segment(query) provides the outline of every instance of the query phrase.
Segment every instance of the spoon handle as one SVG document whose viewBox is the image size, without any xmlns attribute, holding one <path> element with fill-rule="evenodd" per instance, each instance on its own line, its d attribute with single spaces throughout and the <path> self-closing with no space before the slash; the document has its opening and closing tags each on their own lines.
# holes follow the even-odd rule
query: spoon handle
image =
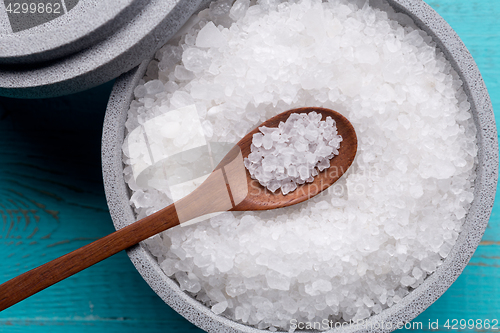
<svg viewBox="0 0 500 333">
<path fill-rule="evenodd" d="M 0 285 L 0 311 L 5 309 L 46 288 L 91 266 L 154 235 L 185 222 L 207 214 L 229 210 L 233 208 L 235 203 L 228 180 L 233 178 L 232 174 L 227 175 L 226 170 L 232 172 L 234 164 L 230 161 L 234 160 L 234 155 L 229 154 L 228 160 L 223 160 L 227 165 L 222 166 L 212 172 L 208 178 L 195 190 L 185 197 L 171 205 L 157 212 L 87 245 L 18 276 Z M 246 189 L 246 178 L 240 176 L 237 181 L 232 181 L 232 188 L 238 190 L 243 183 Z"/>
<path fill-rule="evenodd" d="M 87 245 L 18 276 L 0 285 L 0 311 L 5 309 L 44 289 L 93 265 L 162 231 L 166 230 L 179 224 L 179 220 L 174 203 L 160 211 L 110 234 Z"/>
</svg>

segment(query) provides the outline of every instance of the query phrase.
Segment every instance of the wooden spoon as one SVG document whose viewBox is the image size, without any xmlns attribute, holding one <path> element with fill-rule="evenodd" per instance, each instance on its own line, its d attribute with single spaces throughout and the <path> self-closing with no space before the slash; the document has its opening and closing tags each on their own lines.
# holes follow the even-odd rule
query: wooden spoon
<svg viewBox="0 0 500 333">
<path fill-rule="evenodd" d="M 252 179 L 243 165 L 243 158 L 249 155 L 253 135 L 259 131 L 257 127 L 240 140 L 232 150 L 228 153 L 205 181 L 190 194 L 171 205 L 149 216 L 85 246 L 16 277 L 0 285 L 0 311 L 5 309 L 42 290 L 156 234 L 205 214 L 223 211 L 247 211 L 266 210 L 285 207 L 302 202 L 316 195 L 337 181 L 353 162 L 357 149 L 357 138 L 354 128 L 346 118 L 335 111 L 323 108 L 300 108 L 284 112 L 264 122 L 261 126 L 276 127 L 282 121 L 286 121 L 291 113 L 307 113 L 314 111 L 321 113 L 323 121 L 328 115 L 337 122 L 338 133 L 343 137 L 339 151 L 339 155 L 330 160 L 330 167 L 317 175 L 312 183 L 301 184 L 294 192 L 284 195 L 279 191 L 273 193 L 264 188 L 256 181 Z"/>
</svg>

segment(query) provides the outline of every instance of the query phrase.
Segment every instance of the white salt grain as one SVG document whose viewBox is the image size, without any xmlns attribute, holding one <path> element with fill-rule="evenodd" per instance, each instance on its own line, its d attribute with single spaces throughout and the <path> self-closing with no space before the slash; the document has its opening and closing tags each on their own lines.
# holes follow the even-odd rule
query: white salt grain
<svg viewBox="0 0 500 333">
<path fill-rule="evenodd" d="M 340 0 L 256 1 L 237 0 L 232 8 L 229 1 L 212 2 L 209 9 L 199 13 L 183 35 L 157 52 L 158 72 L 149 67 L 147 77 L 135 88 L 126 126 L 129 133 L 149 120 L 171 112 L 173 119 L 182 118 L 173 111 L 187 104 L 194 105 L 198 113 L 200 126 L 207 140 L 213 142 L 235 142 L 262 122 L 286 110 L 307 106 L 335 109 L 348 118 L 356 130 L 358 141 L 357 156 L 348 172 L 324 193 L 301 204 L 274 211 L 234 213 L 227 212 L 195 225 L 171 229 L 145 242 L 165 273 L 215 312 L 244 324 L 262 328 L 288 330 L 291 318 L 304 322 L 326 319 L 337 321 L 367 318 L 400 301 L 411 289 L 419 286 L 451 252 L 473 198 L 472 189 L 477 148 L 470 106 L 457 75 L 428 35 L 416 29 L 407 16 L 355 4 L 360 1 Z M 266 160 L 266 170 L 274 170 L 274 176 L 264 175 L 270 189 L 277 190 L 284 180 L 287 192 L 297 185 L 285 179 L 300 177 L 301 183 L 329 166 L 328 158 L 318 159 L 316 169 L 298 168 L 296 162 L 309 163 L 328 153 L 334 142 L 312 149 L 307 145 L 318 136 L 318 129 L 306 127 L 291 148 L 282 148 L 276 159 Z M 173 199 L 162 175 L 156 175 L 145 184 L 137 184 L 132 167 L 150 164 L 148 151 L 137 138 L 124 144 L 124 175 L 133 193 L 131 201 L 140 219 L 172 203 Z M 156 150 L 163 144 L 182 143 L 190 138 L 185 135 L 192 123 L 172 121 L 171 129 L 149 134 Z M 279 133 L 271 130 L 252 139 L 257 150 L 274 148 L 282 144 Z M 253 164 L 263 157 L 248 157 Z"/>
<path fill-rule="evenodd" d="M 221 33 L 219 29 L 215 26 L 213 22 L 208 22 L 199 32 L 196 38 L 196 46 L 202 48 L 206 48 L 213 47 L 215 48 L 223 46 L 226 42 L 224 37 Z"/>
<path fill-rule="evenodd" d="M 211 308 L 212 311 L 216 314 L 220 314 L 226 310 L 228 305 L 228 302 L 226 301 L 222 301 L 224 302 L 218 303 Z"/>
</svg>

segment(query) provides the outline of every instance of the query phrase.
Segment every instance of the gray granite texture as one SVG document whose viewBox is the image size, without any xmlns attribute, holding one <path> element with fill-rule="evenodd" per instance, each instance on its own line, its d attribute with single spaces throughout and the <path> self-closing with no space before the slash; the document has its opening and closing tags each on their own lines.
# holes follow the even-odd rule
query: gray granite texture
<svg viewBox="0 0 500 333">
<path fill-rule="evenodd" d="M 70 6 L 70 1 L 49 1 L 39 9 L 34 5 L 35 13 L 31 13 L 28 6 L 27 14 L 21 9 L 14 13 L 20 1 L 10 0 L 3 0 L 5 6 L 0 6 L 0 11 L 5 10 L 8 16 L 10 27 L 9 32 L 0 33 L 0 65 L 17 64 L 31 64 L 49 61 L 75 53 L 95 44 L 109 36 L 136 16 L 150 0 L 123 0 L 105 1 L 81 0 Z M 50 10 L 50 14 L 46 12 Z"/>
<path fill-rule="evenodd" d="M 100 30 L 81 35 L 80 42 L 85 43 L 92 42 L 90 47 L 81 49 L 64 57 L 33 64 L 5 64 L 0 61 L 0 95 L 9 97 L 24 98 L 43 98 L 59 96 L 85 90 L 113 79 L 137 66 L 143 60 L 151 57 L 155 50 L 171 38 L 187 20 L 206 0 L 120 0 L 119 3 L 130 2 L 130 5 L 110 19 L 108 24 L 101 22 L 105 18 L 96 18 L 96 22 L 86 22 L 88 26 L 99 21 L 103 24 Z M 61 21 L 74 19 L 73 12 L 78 13 L 81 7 L 80 2 L 71 11 L 45 24 L 52 25 L 62 24 Z M 31 30 L 20 31 L 21 35 Z M 105 36 L 107 32 L 112 31 L 111 35 Z M 110 1 L 102 1 L 109 5 Z M 40 29 L 41 25 L 32 29 Z M 73 51 L 78 50 L 74 45 Z M 67 42 L 75 45 L 79 43 Z"/>
<path fill-rule="evenodd" d="M 480 241 L 489 219 L 494 200 L 498 175 L 498 143 L 496 127 L 490 98 L 476 64 L 461 40 L 446 22 L 431 8 L 421 0 L 388 0 L 397 11 L 405 13 L 412 17 L 418 26 L 432 36 L 460 76 L 472 108 L 473 118 L 478 130 L 477 137 L 479 146 L 477 172 L 474 191 L 475 196 L 466 218 L 463 230 L 451 252 L 434 274 L 397 304 L 368 319 L 365 327 L 349 326 L 334 331 L 336 332 L 392 332 L 398 323 L 409 322 L 422 312 L 442 295 L 458 277 L 469 261 Z M 109 102 L 104 124 L 102 147 L 103 175 L 109 208 L 116 228 L 121 228 L 135 221 L 135 216 L 129 204 L 129 191 L 124 181 L 121 147 L 124 137 L 124 125 L 128 108 L 133 96 L 133 89 L 145 72 L 147 60 L 138 67 L 122 76 L 117 80 Z M 264 331 L 235 322 L 213 313 L 206 307 L 182 291 L 177 284 L 163 273 L 156 261 L 143 245 L 139 244 L 128 250 L 128 254 L 135 266 L 152 288 L 165 302 L 191 322 L 208 332 L 215 333 L 256 333 Z M 377 323 L 384 323 L 385 327 L 377 329 Z"/>
</svg>

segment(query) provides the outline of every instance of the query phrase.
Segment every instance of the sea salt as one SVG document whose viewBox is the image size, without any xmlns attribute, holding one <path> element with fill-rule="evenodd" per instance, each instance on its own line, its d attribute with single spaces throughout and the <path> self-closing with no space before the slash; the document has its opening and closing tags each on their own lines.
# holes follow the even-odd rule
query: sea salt
<svg viewBox="0 0 500 333">
<path fill-rule="evenodd" d="M 357 155 L 351 167 L 338 182 L 320 195 L 300 204 L 277 210 L 260 212 L 227 212 L 190 226 L 171 229 L 145 242 L 164 272 L 175 280 L 181 288 L 217 313 L 237 322 L 264 329 L 289 331 L 291 318 L 304 322 L 328 320 L 341 321 L 367 318 L 399 302 L 438 268 L 452 250 L 472 201 L 477 150 L 475 125 L 459 77 L 428 35 L 417 29 L 409 18 L 379 1 L 381 10 L 356 0 L 238 1 L 216 1 L 191 20 L 182 33 L 155 54 L 158 71 L 150 65 L 145 78 L 135 89 L 126 124 L 130 139 L 124 143 L 124 175 L 133 193 L 131 203 L 140 219 L 172 203 L 175 199 L 170 186 L 159 172 L 146 181 L 137 178 L 137 171 L 152 163 L 151 157 L 168 148 L 180 149 L 191 142 L 188 134 L 195 125 L 209 143 L 235 142 L 264 121 L 286 110 L 302 107 L 326 107 L 340 112 L 354 125 L 358 139 Z M 281 173 L 307 180 L 315 173 L 309 168 L 292 167 L 292 157 L 300 153 L 305 162 L 315 163 L 307 142 L 297 138 L 292 150 L 282 149 L 283 162 L 270 157 L 261 167 L 283 177 Z M 273 149 L 281 136 L 272 129 L 266 129 L 252 141 L 257 149 Z M 169 114 L 169 122 L 148 136 L 149 148 L 133 131 Z M 270 189 L 293 190 L 294 183 L 268 178 Z M 183 107 L 194 108 L 198 116 L 182 117 Z M 330 161 L 322 160 L 315 169 L 327 168 Z M 256 156 L 249 157 L 252 163 L 260 161 Z"/>
<path fill-rule="evenodd" d="M 274 129 L 263 126 L 259 128 L 260 132 L 253 135 L 251 147 L 251 152 L 248 157 L 244 159 L 244 163 L 253 179 L 257 179 L 261 185 L 273 192 L 281 188 L 283 196 L 296 189 L 297 185 L 311 182 L 317 174 L 330 166 L 329 160 L 338 154 L 342 137 L 338 135 L 335 121 L 329 116 L 322 122 L 322 115 L 313 111 L 307 114 L 292 113 L 285 122 L 281 122 L 278 127 Z"/>
</svg>

